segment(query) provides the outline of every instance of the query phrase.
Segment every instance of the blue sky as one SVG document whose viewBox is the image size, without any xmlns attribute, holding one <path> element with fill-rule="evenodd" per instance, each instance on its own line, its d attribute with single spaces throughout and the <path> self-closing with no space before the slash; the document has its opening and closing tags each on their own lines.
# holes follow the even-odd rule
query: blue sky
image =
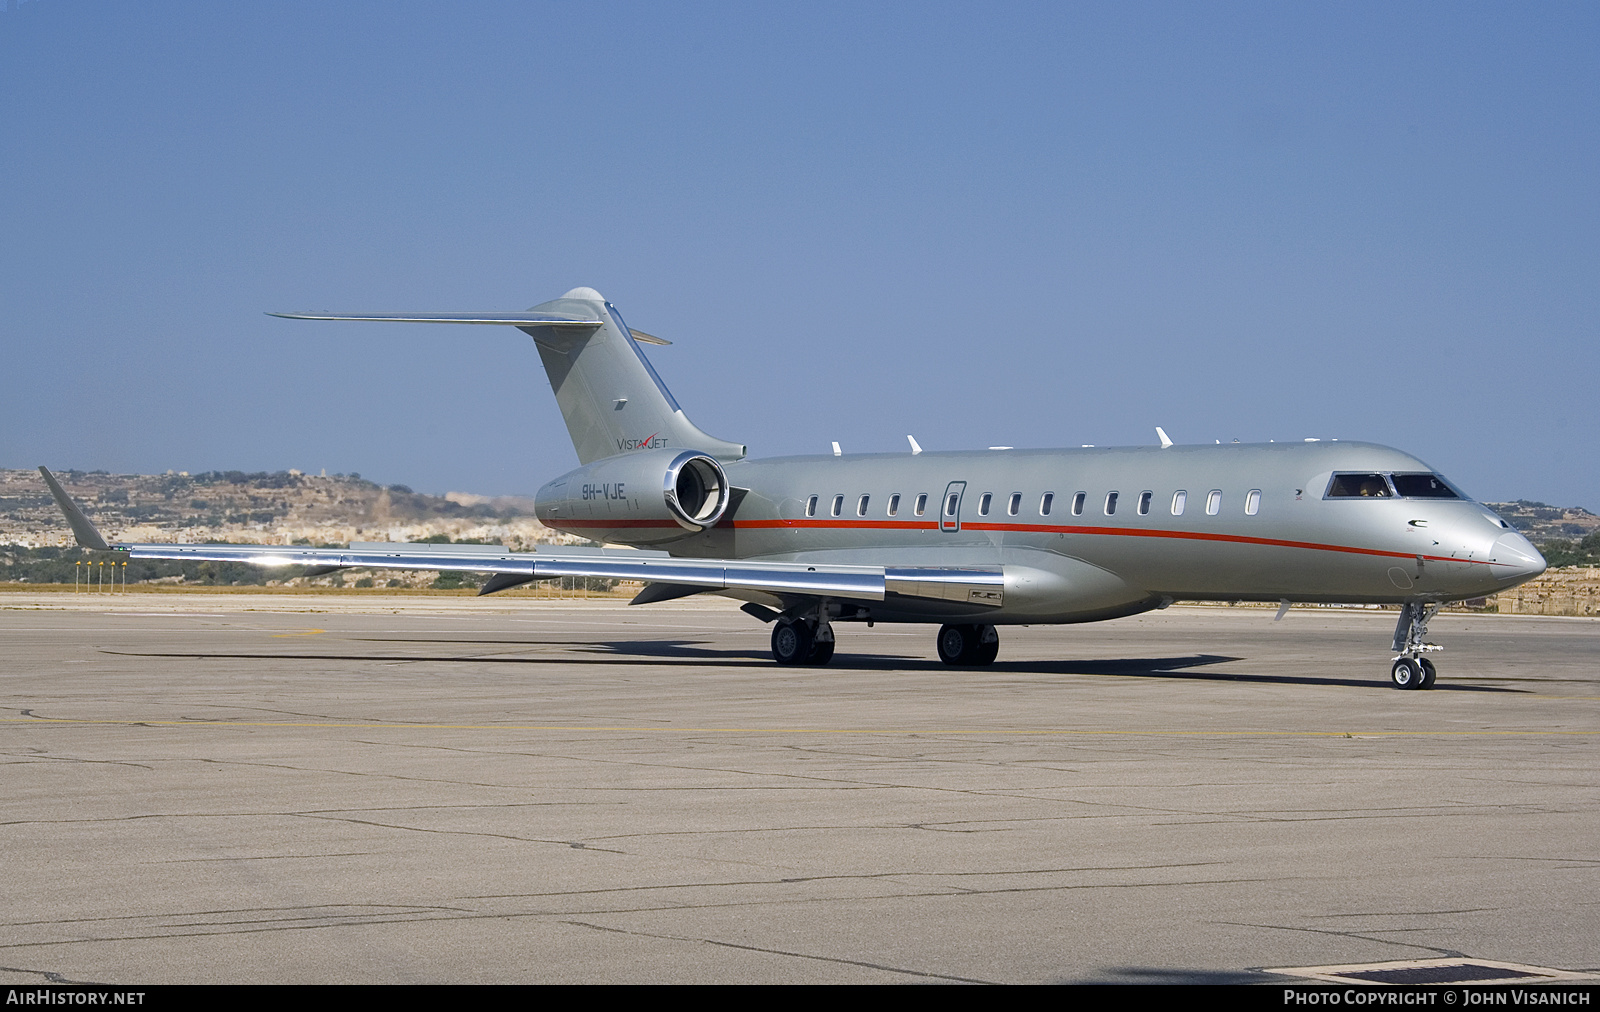
<svg viewBox="0 0 1600 1012">
<path fill-rule="evenodd" d="M 1180 442 L 1342 437 L 1395 445 L 1420 455 L 1481 499 L 1525 497 L 1600 510 L 1595 400 L 1600 350 L 1600 8 L 1592 4 L 804 4 L 186 3 L 7 0 L 0 14 L 0 349 L 0 464 L 123 471 L 328 469 L 438 492 L 528 493 L 576 461 L 530 341 L 515 330 L 299 323 L 264 317 L 265 309 L 488 311 L 525 308 L 582 284 L 600 289 L 635 326 L 675 341 L 651 360 L 699 426 L 762 454 L 902 450 L 909 431 L 927 448 L 1152 443 L 1158 423 Z"/>
</svg>

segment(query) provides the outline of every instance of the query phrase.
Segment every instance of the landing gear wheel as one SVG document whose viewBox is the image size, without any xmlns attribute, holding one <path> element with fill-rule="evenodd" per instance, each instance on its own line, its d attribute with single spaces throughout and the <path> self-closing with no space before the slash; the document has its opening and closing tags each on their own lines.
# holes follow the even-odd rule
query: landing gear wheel
<svg viewBox="0 0 1600 1012">
<path fill-rule="evenodd" d="M 810 656 L 806 663 L 813 666 L 825 666 L 830 662 L 834 653 L 835 643 L 832 639 L 824 641 L 814 641 Z"/>
<path fill-rule="evenodd" d="M 992 663 L 998 654 L 999 640 L 992 626 L 949 624 L 941 627 L 935 640 L 940 658 L 946 664 L 958 666 L 980 666 Z"/>
<path fill-rule="evenodd" d="M 774 626 L 771 641 L 771 647 L 774 659 L 780 665 L 789 666 L 807 663 L 811 659 L 814 645 L 814 632 L 810 625 L 804 621 L 780 620 Z"/>
<path fill-rule="evenodd" d="M 1437 671 L 1435 666 L 1432 661 L 1426 658 L 1421 658 L 1419 661 L 1422 671 L 1422 680 L 1420 686 L 1423 689 L 1431 689 L 1434 685 L 1437 675 Z"/>
<path fill-rule="evenodd" d="M 1394 687 L 1401 689 L 1416 689 L 1422 687 L 1424 676 L 1423 666 L 1417 661 L 1411 658 L 1401 657 L 1394 661 L 1391 676 Z"/>
<path fill-rule="evenodd" d="M 972 663 L 972 654 L 978 639 L 977 629 L 969 625 L 948 624 L 941 627 L 935 639 L 940 660 L 949 665 L 966 665 Z"/>
</svg>

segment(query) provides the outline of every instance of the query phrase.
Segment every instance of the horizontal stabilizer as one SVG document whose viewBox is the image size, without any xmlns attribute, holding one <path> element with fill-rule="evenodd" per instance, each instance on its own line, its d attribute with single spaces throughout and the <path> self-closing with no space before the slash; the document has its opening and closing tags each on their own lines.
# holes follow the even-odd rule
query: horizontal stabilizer
<svg viewBox="0 0 1600 1012">
<path fill-rule="evenodd" d="M 553 314 L 521 313 L 477 314 L 379 314 L 373 313 L 351 314 L 338 314 L 323 312 L 306 312 L 286 313 L 270 312 L 266 315 L 282 318 L 327 321 L 349 321 L 466 324 L 514 326 L 520 328 L 554 326 L 585 327 L 594 328 L 604 325 L 602 320 Z M 629 332 L 636 341 L 659 346 L 671 346 L 671 341 L 630 328 Z"/>
<path fill-rule="evenodd" d="M 266 315 L 282 318 L 327 321 L 358 321 L 497 325 L 521 327 L 554 326 L 599 327 L 606 321 L 600 319 L 541 313 L 449 314 L 389 314 L 377 313 L 343 314 L 324 312 L 270 312 Z"/>
</svg>

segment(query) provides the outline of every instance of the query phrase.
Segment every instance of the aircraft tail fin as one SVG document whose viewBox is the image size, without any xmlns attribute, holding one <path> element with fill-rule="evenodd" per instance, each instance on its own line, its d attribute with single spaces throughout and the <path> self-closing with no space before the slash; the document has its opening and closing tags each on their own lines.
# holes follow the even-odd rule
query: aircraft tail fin
<svg viewBox="0 0 1600 1012">
<path fill-rule="evenodd" d="M 556 325 L 521 326 L 533 338 L 582 465 L 601 458 L 641 449 L 678 448 L 702 451 L 720 460 L 736 460 L 746 455 L 747 447 L 706 435 L 689 420 L 642 351 L 639 332 L 631 331 L 615 308 L 593 289 L 578 288 L 529 312 L 583 317 L 601 321 L 599 326 L 575 327 Z M 665 343 L 645 335 L 649 343 Z"/>
<path fill-rule="evenodd" d="M 639 449 L 678 448 L 701 451 L 723 461 L 745 457 L 747 447 L 707 435 L 687 418 L 642 351 L 640 342 L 662 345 L 671 343 L 627 327 L 617 310 L 594 289 L 578 288 L 523 313 L 481 314 L 386 314 L 274 313 L 269 315 L 298 319 L 444 323 L 514 326 L 530 335 L 534 340 L 581 464 Z"/>
</svg>

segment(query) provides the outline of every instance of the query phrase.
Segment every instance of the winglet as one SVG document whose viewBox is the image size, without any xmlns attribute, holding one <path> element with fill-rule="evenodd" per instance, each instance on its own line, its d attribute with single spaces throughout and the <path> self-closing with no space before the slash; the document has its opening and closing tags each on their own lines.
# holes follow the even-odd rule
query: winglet
<svg viewBox="0 0 1600 1012">
<path fill-rule="evenodd" d="M 1157 426 L 1156 431 L 1163 449 L 1171 447 L 1174 444 L 1162 427 Z"/>
<path fill-rule="evenodd" d="M 41 465 L 39 469 L 59 507 L 63 511 L 80 547 L 98 550 L 110 550 L 110 546 L 94 526 L 67 494 L 53 474 L 45 467 Z"/>
<path fill-rule="evenodd" d="M 908 434 L 907 438 L 911 448 L 912 455 L 918 455 L 923 452 L 923 448 L 918 443 L 912 435 Z"/>
</svg>

